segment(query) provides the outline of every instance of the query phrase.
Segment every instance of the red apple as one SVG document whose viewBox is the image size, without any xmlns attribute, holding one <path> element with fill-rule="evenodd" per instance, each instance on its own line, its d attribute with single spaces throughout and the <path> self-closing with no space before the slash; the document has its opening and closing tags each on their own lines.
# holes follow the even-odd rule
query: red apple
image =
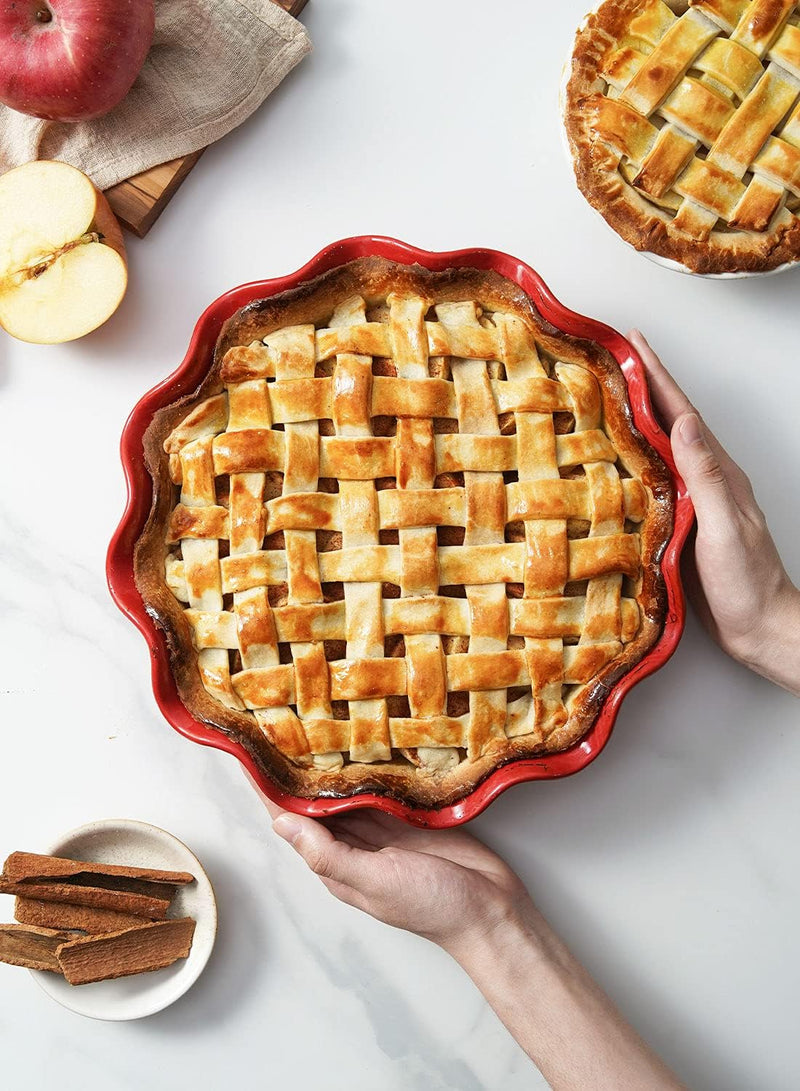
<svg viewBox="0 0 800 1091">
<path fill-rule="evenodd" d="M 101 116 L 117 105 L 128 92 L 140 70 L 152 42 L 154 27 L 154 0 L 0 0 L 0 101 L 20 112 L 50 120 L 76 122 Z"/>
</svg>

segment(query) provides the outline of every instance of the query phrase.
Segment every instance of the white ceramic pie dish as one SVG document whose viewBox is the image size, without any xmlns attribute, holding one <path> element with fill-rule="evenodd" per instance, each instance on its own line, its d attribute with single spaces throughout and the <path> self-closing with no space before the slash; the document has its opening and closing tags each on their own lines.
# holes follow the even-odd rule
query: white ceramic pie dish
<svg viewBox="0 0 800 1091">
<path fill-rule="evenodd" d="M 656 264 L 668 269 L 700 279 L 724 281 L 771 277 L 800 267 L 800 262 L 789 262 L 767 271 L 751 271 L 719 273 L 698 273 L 678 262 L 646 250 L 638 252 Z M 574 160 L 567 135 L 565 114 L 566 110 L 566 90 L 570 79 L 575 37 L 584 29 L 590 16 L 598 11 L 605 0 L 600 1 L 585 15 L 576 29 L 567 58 L 562 68 L 559 90 L 559 127 L 562 148 L 566 155 L 573 181 L 576 185 Z M 598 210 L 586 201 L 588 206 L 612 234 L 631 249 L 637 250 L 612 228 Z"/>
<path fill-rule="evenodd" d="M 213 888 L 199 861 L 185 845 L 170 833 L 148 823 L 125 819 L 108 819 L 86 824 L 63 835 L 45 848 L 48 854 L 83 860 L 191 872 L 197 881 L 178 889 L 169 917 L 194 917 L 196 926 L 190 955 L 163 970 L 74 987 L 57 974 L 34 970 L 29 971 L 40 988 L 64 1007 L 83 1016 L 106 1021 L 132 1020 L 155 1014 L 178 1000 L 196 981 L 208 962 L 216 938 L 217 912 Z"/>
</svg>

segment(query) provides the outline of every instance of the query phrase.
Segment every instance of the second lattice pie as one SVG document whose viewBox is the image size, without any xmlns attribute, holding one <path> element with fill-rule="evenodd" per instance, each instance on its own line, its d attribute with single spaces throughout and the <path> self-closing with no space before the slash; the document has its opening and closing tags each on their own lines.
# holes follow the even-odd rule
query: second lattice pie
<svg viewBox="0 0 800 1091">
<path fill-rule="evenodd" d="M 242 741 L 273 780 L 288 792 L 306 797 L 374 790 L 420 805 L 446 804 L 462 796 L 500 763 L 573 745 L 592 726 L 610 686 L 652 647 L 664 626 L 665 594 L 659 561 L 672 529 L 672 488 L 666 467 L 633 426 L 624 378 L 613 359 L 597 345 L 568 338 L 544 323 L 521 288 L 496 274 L 465 269 L 436 273 L 372 258 L 360 259 L 285 294 L 247 306 L 226 323 L 207 377 L 196 394 L 157 412 L 144 443 L 154 483 L 154 506 L 136 551 L 136 584 L 167 636 L 180 696 L 193 715 Z"/>
<path fill-rule="evenodd" d="M 688 270 L 705 274 L 760 273 L 800 262 L 800 5 L 794 0 L 604 0 L 578 31 L 569 70 L 564 103 L 564 119 L 578 184 L 589 201 L 627 242 Z"/>
</svg>

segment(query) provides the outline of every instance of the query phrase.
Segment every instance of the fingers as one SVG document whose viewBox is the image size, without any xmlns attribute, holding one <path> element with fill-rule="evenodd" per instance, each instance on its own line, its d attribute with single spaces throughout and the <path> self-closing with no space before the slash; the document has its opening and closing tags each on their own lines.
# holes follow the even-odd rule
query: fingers
<svg viewBox="0 0 800 1091">
<path fill-rule="evenodd" d="M 430 830 L 412 826 L 399 820 L 372 810 L 363 810 L 331 819 L 328 824 L 337 837 L 355 846 L 375 850 L 391 846 L 438 857 L 469 868 L 490 871 L 505 867 L 504 862 L 490 849 L 472 835 L 463 830 Z"/>
<path fill-rule="evenodd" d="M 369 852 L 376 852 L 383 847 L 383 843 L 374 837 L 370 827 L 364 828 L 351 824 L 348 820 L 349 815 L 343 816 L 325 819 L 325 824 L 337 840 Z"/>
<path fill-rule="evenodd" d="M 688 398 L 669 373 L 639 330 L 629 331 L 628 338 L 637 350 L 646 369 L 654 407 L 664 422 L 667 430 L 672 432 L 678 418 L 687 414 L 699 415 Z M 727 480 L 728 486 L 740 508 L 748 510 L 755 505 L 751 484 L 747 476 L 725 450 L 711 431 L 700 418 L 704 437 Z"/>
<path fill-rule="evenodd" d="M 443 848 L 446 842 L 452 839 L 454 831 L 433 831 L 413 826 L 395 818 L 370 809 L 365 809 L 337 816 L 327 823 L 338 836 L 351 837 L 368 844 L 375 849 L 393 846 L 422 851 L 429 845 Z"/>
<path fill-rule="evenodd" d="M 678 470 L 685 482 L 694 505 L 700 530 L 720 538 L 728 536 L 735 528 L 739 510 L 729 485 L 725 470 L 716 451 L 710 442 L 700 419 L 694 411 L 678 416 L 671 433 L 671 442 L 674 459 Z"/>
<path fill-rule="evenodd" d="M 338 840 L 326 826 L 312 819 L 284 812 L 273 821 L 273 831 L 289 843 L 305 861 L 309 868 L 329 885 L 341 885 L 363 889 L 370 883 L 368 867 L 372 853 Z"/>
<path fill-rule="evenodd" d="M 628 333 L 628 338 L 640 356 L 647 372 L 652 398 L 655 407 L 669 431 L 678 417 L 693 410 L 691 402 L 666 369 L 645 338 L 641 331 L 634 329 Z"/>
<path fill-rule="evenodd" d="M 342 814 L 327 820 L 327 824 L 337 838 L 361 845 L 375 851 L 387 846 L 401 842 L 405 824 L 371 809 L 365 809 Z"/>
</svg>

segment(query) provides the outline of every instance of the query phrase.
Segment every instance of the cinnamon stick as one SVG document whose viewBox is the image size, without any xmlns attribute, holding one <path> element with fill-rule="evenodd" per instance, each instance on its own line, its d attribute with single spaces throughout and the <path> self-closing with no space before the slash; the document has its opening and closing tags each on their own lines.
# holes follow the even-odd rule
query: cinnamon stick
<svg viewBox="0 0 800 1091">
<path fill-rule="evenodd" d="M 78 985 L 161 969 L 189 955 L 196 923 L 191 917 L 173 920 L 151 922 L 132 929 L 94 936 L 88 936 L 62 943 L 56 950 L 56 957 L 66 979 L 70 984 Z"/>
<path fill-rule="evenodd" d="M 163 883 L 173 885 L 183 885 L 195 881 L 191 873 L 99 863 L 92 861 L 83 861 L 26 852 L 14 852 L 5 861 L 3 874 L 7 879 L 19 882 L 72 878 L 91 886 L 105 885 L 94 881 L 100 876 L 131 880 L 141 880 L 151 883 Z"/>
<path fill-rule="evenodd" d="M 34 882 L 16 883 L 0 877 L 0 892 L 17 896 L 51 902 L 64 903 L 112 910 L 150 919 L 164 920 L 170 904 L 170 898 L 159 898 L 136 893 L 66 883 L 48 882 Z"/>
<path fill-rule="evenodd" d="M 0 961 L 11 965 L 58 973 L 62 972 L 57 956 L 57 950 L 67 942 L 75 939 L 75 933 L 64 930 L 56 930 L 20 924 L 0 924 Z"/>
<path fill-rule="evenodd" d="M 63 903 L 49 902 L 23 897 L 16 897 L 14 916 L 18 922 L 50 929 L 73 929 L 92 934 L 106 933 L 132 927 L 137 927 L 143 923 L 143 918 L 134 915 L 112 910 Z"/>
<path fill-rule="evenodd" d="M 87 886 L 95 888 L 141 894 L 147 897 L 153 897 L 170 901 L 175 895 L 177 887 L 173 884 L 157 883 L 143 880 L 101 875 L 91 875 L 87 874 L 60 878 L 22 881 L 22 885 L 28 885 L 32 883 L 47 883 L 56 882 L 76 887 Z"/>
</svg>

